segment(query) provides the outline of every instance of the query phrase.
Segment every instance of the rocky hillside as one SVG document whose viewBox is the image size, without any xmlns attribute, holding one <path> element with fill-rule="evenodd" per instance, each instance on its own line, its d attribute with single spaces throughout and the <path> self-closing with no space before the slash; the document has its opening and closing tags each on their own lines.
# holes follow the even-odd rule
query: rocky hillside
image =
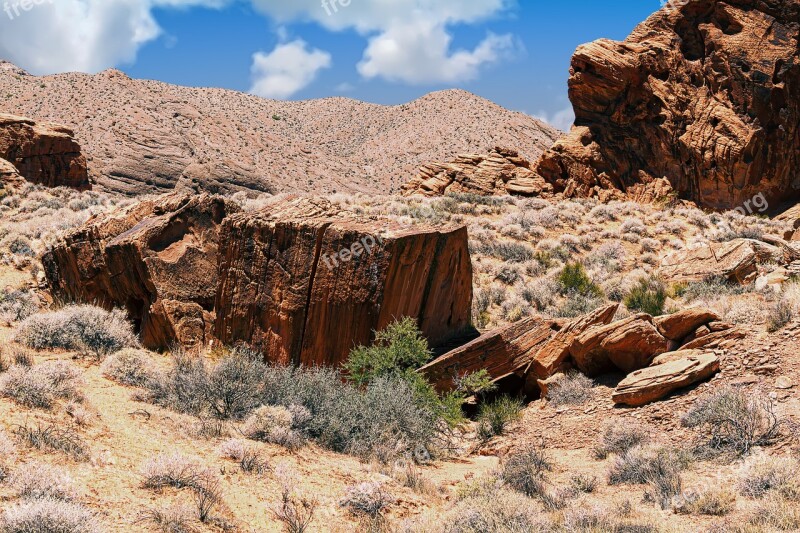
<svg viewBox="0 0 800 533">
<path fill-rule="evenodd" d="M 558 137 L 558 131 L 525 114 L 512 112 L 464 91 L 435 92 L 409 104 L 388 107 L 339 98 L 298 102 L 278 102 L 227 90 L 187 88 L 151 81 L 131 79 L 114 69 L 93 76 L 74 73 L 43 77 L 32 76 L 6 62 L 0 65 L 0 91 L 4 96 L 1 111 L 62 123 L 74 129 L 87 157 L 92 178 L 104 188 L 129 194 L 174 188 L 181 184 L 218 193 L 243 189 L 328 193 L 345 191 L 380 192 L 394 190 L 411 178 L 420 164 L 451 158 L 460 153 L 484 151 L 494 145 L 511 146 L 533 161 Z"/>
<path fill-rule="evenodd" d="M 569 86 L 577 126 L 548 151 L 537 166 L 538 174 L 568 196 L 609 196 L 607 190 L 624 191 L 667 177 L 680 196 L 712 208 L 736 208 L 762 192 L 771 205 L 800 198 L 800 129 L 800 58 L 798 54 L 798 33 L 800 29 L 800 5 L 795 1 L 729 0 L 697 0 L 689 2 L 671 2 L 672 8 L 660 10 L 639 26 L 623 43 L 604 39 L 579 47 L 573 58 Z"/>
</svg>

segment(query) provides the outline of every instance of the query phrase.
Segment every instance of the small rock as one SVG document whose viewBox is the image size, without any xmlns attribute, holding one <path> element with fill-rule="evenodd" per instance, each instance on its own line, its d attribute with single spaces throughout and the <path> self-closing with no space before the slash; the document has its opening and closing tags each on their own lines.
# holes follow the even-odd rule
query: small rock
<svg viewBox="0 0 800 533">
<path fill-rule="evenodd" d="M 787 390 L 793 388 L 794 384 L 791 379 L 785 376 L 780 376 L 775 383 L 775 387 L 782 390 Z"/>
</svg>

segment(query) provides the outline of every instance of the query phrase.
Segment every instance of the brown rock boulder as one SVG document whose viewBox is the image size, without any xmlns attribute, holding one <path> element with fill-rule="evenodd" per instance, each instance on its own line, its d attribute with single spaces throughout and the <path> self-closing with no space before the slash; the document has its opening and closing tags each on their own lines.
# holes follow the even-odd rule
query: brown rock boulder
<svg viewBox="0 0 800 533">
<path fill-rule="evenodd" d="M 612 399 L 615 404 L 622 404 L 635 407 L 642 406 L 660 399 L 677 390 L 709 378 L 720 370 L 719 359 L 713 354 L 707 353 L 689 355 L 678 359 L 670 359 L 668 362 L 633 372 L 620 383 L 612 394 Z"/>
<path fill-rule="evenodd" d="M 23 178 L 30 182 L 51 187 L 63 186 L 81 189 L 90 188 L 86 161 L 72 131 L 63 126 L 47 123 L 38 123 L 25 118 L 0 113 L 0 159 L 4 159 L 14 167 Z"/>
<path fill-rule="evenodd" d="M 591 328 L 577 338 L 570 348 L 570 353 L 577 367 L 587 376 L 594 376 L 617 369 L 627 373 L 649 366 L 654 357 L 669 350 L 669 341 L 659 333 L 650 315 L 638 314 L 608 325 Z"/>
<path fill-rule="evenodd" d="M 588 314 L 573 320 L 566 325 L 538 350 L 533 359 L 524 372 L 526 376 L 534 377 L 545 380 L 561 370 L 570 356 L 570 348 L 578 337 L 591 328 L 597 326 L 609 324 L 613 319 L 620 305 L 614 304 L 596 310 Z"/>
<path fill-rule="evenodd" d="M 260 212 L 232 216 L 224 222 L 220 238 L 219 286 L 216 297 L 215 335 L 224 344 L 246 343 L 264 352 L 268 361 L 312 366 L 340 365 L 355 346 L 370 344 L 375 331 L 402 317 L 414 317 L 431 346 L 436 347 L 470 324 L 472 293 L 472 269 L 465 227 L 437 228 L 422 226 L 407 227 L 392 223 L 364 218 L 341 210 L 322 200 L 290 198 L 269 206 Z"/>
<path fill-rule="evenodd" d="M 217 261 L 219 226 L 224 218 L 239 208 L 220 197 L 206 195 L 190 196 L 174 194 L 141 202 L 118 213 L 93 218 L 83 227 L 69 234 L 43 257 L 45 274 L 53 295 L 63 300 L 91 303 L 108 308 L 120 307 L 125 309 L 140 331 L 142 343 L 150 349 L 164 349 L 176 342 L 188 346 L 210 342 L 214 316 L 213 311 L 217 285 Z"/>
<path fill-rule="evenodd" d="M 466 344 L 441 356 L 419 370 L 440 392 L 446 392 L 453 389 L 457 378 L 485 369 L 493 379 L 499 379 L 529 365 L 539 348 L 556 334 L 562 325 L 559 321 L 534 317 L 529 317 L 516 323 L 493 330 Z"/>
<path fill-rule="evenodd" d="M 714 349 L 720 349 L 733 347 L 737 342 L 746 337 L 745 332 L 738 328 L 731 328 L 708 333 L 697 337 L 679 348 L 685 350 L 699 349 L 703 350 Z"/>
<path fill-rule="evenodd" d="M 668 255 L 662 261 L 660 269 L 661 276 L 670 282 L 691 282 L 702 281 L 710 277 L 722 277 L 732 282 L 748 285 L 758 277 L 758 264 L 775 261 L 783 261 L 783 251 L 779 248 L 762 242 L 749 239 L 737 239 L 732 241 L 721 243 L 707 243 L 691 249 L 679 250 Z"/>
<path fill-rule="evenodd" d="M 420 167 L 418 175 L 402 188 L 405 195 L 422 194 L 428 196 L 443 195 L 447 193 L 471 193 L 485 195 L 497 195 L 546 196 L 552 193 L 552 187 L 532 171 L 530 163 L 513 150 L 497 147 L 485 155 L 472 154 L 460 155 L 453 161 L 448 163 L 432 163 Z"/>
<path fill-rule="evenodd" d="M 714 321 L 719 321 L 720 317 L 715 313 L 707 309 L 699 308 L 690 308 L 673 314 L 657 317 L 654 320 L 658 330 L 663 336 L 670 340 L 678 342 L 682 340 L 702 326 Z"/>
<path fill-rule="evenodd" d="M 736 208 L 762 193 L 771 206 L 800 197 L 800 133 L 800 53 L 796 42 L 800 27 L 800 8 L 796 1 L 746 0 L 694 0 L 674 3 L 649 17 L 623 43 L 604 39 L 579 47 L 572 59 L 568 92 L 576 114 L 575 127 L 540 158 L 533 170 L 567 196 L 596 196 L 606 200 L 637 186 L 666 177 L 679 196 L 711 208 Z"/>
</svg>

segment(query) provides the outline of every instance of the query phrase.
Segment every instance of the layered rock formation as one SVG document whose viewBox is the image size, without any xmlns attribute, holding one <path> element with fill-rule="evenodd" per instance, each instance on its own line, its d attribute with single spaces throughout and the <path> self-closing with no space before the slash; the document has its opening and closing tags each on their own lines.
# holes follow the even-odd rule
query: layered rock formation
<svg viewBox="0 0 800 533">
<path fill-rule="evenodd" d="M 215 334 L 225 344 L 245 343 L 263 351 L 269 361 L 316 366 L 341 364 L 355 346 L 369 344 L 375 331 L 404 316 L 413 317 L 434 348 L 471 323 L 472 271 L 465 227 L 437 228 L 422 226 L 409 227 L 367 219 L 334 209 L 327 201 L 295 199 L 257 213 L 233 216 L 223 224 L 220 253 L 220 281 L 216 301 L 217 319 Z"/>
<path fill-rule="evenodd" d="M 662 179 L 666 177 L 679 196 L 712 208 L 736 208 L 762 192 L 771 205 L 800 197 L 800 54 L 797 42 L 800 31 L 800 5 L 794 1 L 748 0 L 691 0 L 658 12 L 639 26 L 623 43 L 604 39 L 579 47 L 572 60 L 569 93 L 576 115 L 575 127 L 542 156 L 533 169 L 545 180 L 567 196 L 596 196 L 606 200 L 625 192 L 647 197 L 664 188 Z"/>
<path fill-rule="evenodd" d="M 530 162 L 520 156 L 517 151 L 496 147 L 487 154 L 465 154 L 448 163 L 432 163 L 421 166 L 416 177 L 402 188 L 405 195 L 421 194 L 428 196 L 443 195 L 447 193 L 471 193 L 483 195 L 503 195 L 510 194 L 526 196 L 550 196 L 554 188 L 532 171 Z"/>
<path fill-rule="evenodd" d="M 12 177 L 11 166 L 23 178 L 27 181 L 52 187 L 64 186 L 82 189 L 90 188 L 86 160 L 81 153 L 81 148 L 75 140 L 72 131 L 63 126 L 47 123 L 38 123 L 25 118 L 0 113 L 0 160 L 5 160 L 5 163 L 0 162 L 0 174 L 6 177 Z"/>
<path fill-rule="evenodd" d="M 420 372 L 441 392 L 450 391 L 456 387 L 458 379 L 481 370 L 486 370 L 493 380 L 498 381 L 511 374 L 527 368 L 541 348 L 546 343 L 561 329 L 562 323 L 557 320 L 543 319 L 539 317 L 529 317 L 516 323 L 493 330 L 468 343 L 445 354 L 421 368 Z"/>
<path fill-rule="evenodd" d="M 175 194 L 139 203 L 118 213 L 91 219 L 81 228 L 68 235 L 43 257 L 45 274 L 53 295 L 61 300 L 92 303 L 109 308 L 125 308 L 140 332 L 143 345 L 152 349 L 165 349 L 175 343 L 191 346 L 210 342 L 214 319 L 214 303 L 217 287 L 219 227 L 224 218 L 239 210 L 237 206 L 219 197 L 206 195 L 190 196 Z"/>
<path fill-rule="evenodd" d="M 720 243 L 707 243 L 691 248 L 676 251 L 663 258 L 660 268 L 660 273 L 663 278 L 672 282 L 695 282 L 714 277 L 720 277 L 734 283 L 746 284 L 751 283 L 758 277 L 759 265 L 767 263 L 780 263 L 788 259 L 783 248 L 753 239 L 736 239 L 731 241 Z"/>
</svg>

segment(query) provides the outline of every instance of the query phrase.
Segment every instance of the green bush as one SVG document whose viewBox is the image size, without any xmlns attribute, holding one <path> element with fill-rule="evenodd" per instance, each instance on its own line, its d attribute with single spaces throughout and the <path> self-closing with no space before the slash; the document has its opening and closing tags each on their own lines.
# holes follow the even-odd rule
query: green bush
<svg viewBox="0 0 800 533">
<path fill-rule="evenodd" d="M 627 295 L 624 300 L 625 305 L 629 310 L 643 312 L 655 316 L 664 315 L 664 307 L 667 297 L 667 291 L 665 286 L 660 280 L 653 278 L 640 278 L 636 285 Z"/>
<path fill-rule="evenodd" d="M 602 289 L 592 281 L 586 272 L 584 266 L 578 262 L 573 263 L 567 263 L 559 275 L 557 281 L 560 287 L 562 295 L 573 293 L 585 296 L 600 297 L 603 295 Z"/>
<path fill-rule="evenodd" d="M 486 440 L 494 436 L 502 434 L 508 424 L 518 419 L 523 406 L 521 400 L 504 395 L 491 402 L 485 403 L 480 406 L 477 418 L 478 426 L 478 433 L 481 438 Z"/>
<path fill-rule="evenodd" d="M 369 347 L 360 346 L 351 352 L 344 368 L 348 374 L 351 381 L 360 386 L 365 385 L 380 377 L 398 376 L 404 374 L 408 370 L 415 370 L 430 361 L 432 354 L 428 346 L 427 340 L 423 337 L 414 319 L 404 318 L 377 332 L 374 344 Z"/>
</svg>

